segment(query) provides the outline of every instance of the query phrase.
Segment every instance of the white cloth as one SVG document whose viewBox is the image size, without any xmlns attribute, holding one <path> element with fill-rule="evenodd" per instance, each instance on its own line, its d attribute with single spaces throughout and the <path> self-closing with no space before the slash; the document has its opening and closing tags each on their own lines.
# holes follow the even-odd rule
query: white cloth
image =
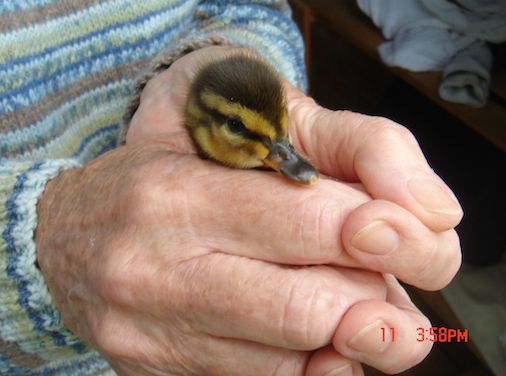
<svg viewBox="0 0 506 376">
<path fill-rule="evenodd" d="M 382 59 L 387 65 L 400 67 L 413 71 L 443 71 L 443 80 L 439 89 L 439 94 L 443 99 L 476 107 L 485 106 L 488 96 L 492 56 L 485 41 L 501 42 L 506 40 L 506 0 L 457 0 L 452 2 L 436 0 L 356 0 L 359 6 L 382 31 L 387 41 L 379 46 L 378 51 Z"/>
<path fill-rule="evenodd" d="M 432 14 L 446 24 L 453 30 L 462 34 L 472 36 L 479 40 L 495 43 L 501 43 L 506 41 L 506 0 L 464 0 L 452 1 L 430 0 L 419 0 L 420 3 Z"/>
</svg>

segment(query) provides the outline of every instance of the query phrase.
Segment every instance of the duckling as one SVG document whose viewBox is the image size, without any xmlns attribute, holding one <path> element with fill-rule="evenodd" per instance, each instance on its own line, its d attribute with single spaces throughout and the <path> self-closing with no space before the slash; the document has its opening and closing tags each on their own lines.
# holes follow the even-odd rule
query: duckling
<svg viewBox="0 0 506 376">
<path fill-rule="evenodd" d="M 277 73 L 268 65 L 259 58 L 243 54 L 236 54 L 207 63 L 199 69 L 190 87 L 186 101 L 185 116 L 185 125 L 200 155 L 221 164 L 234 168 L 269 168 L 275 170 L 294 182 L 308 185 L 313 184 L 318 180 L 318 172 L 307 159 L 297 152 L 291 143 L 288 131 L 288 112 L 284 89 Z"/>
</svg>

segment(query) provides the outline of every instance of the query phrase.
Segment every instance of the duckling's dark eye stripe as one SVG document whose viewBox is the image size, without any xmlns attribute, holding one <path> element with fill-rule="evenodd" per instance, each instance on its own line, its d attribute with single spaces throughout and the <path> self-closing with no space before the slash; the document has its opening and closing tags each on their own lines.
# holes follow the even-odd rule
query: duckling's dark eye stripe
<svg viewBox="0 0 506 376">
<path fill-rule="evenodd" d="M 205 108 L 206 112 L 214 118 L 218 120 L 220 124 L 227 126 L 227 121 L 230 117 L 223 114 L 217 110 L 208 106 L 201 100 L 201 105 Z M 262 142 L 264 141 L 265 137 L 252 131 L 245 127 L 238 133 L 238 134 L 251 140 Z"/>
<path fill-rule="evenodd" d="M 263 142 L 264 138 L 264 137 L 254 132 L 249 130 L 250 129 L 245 129 L 245 131 L 242 131 L 241 134 L 242 135 L 247 138 L 251 140 L 260 141 L 258 142 Z"/>
<path fill-rule="evenodd" d="M 238 134 L 248 139 L 262 142 L 264 138 L 260 135 L 252 131 L 245 127 L 238 131 L 237 130 L 232 132 Z M 225 116 L 226 120 L 221 123 L 226 125 L 224 126 L 228 126 L 227 122 L 228 118 Z"/>
<path fill-rule="evenodd" d="M 276 132 L 275 128 L 262 114 L 262 113 L 250 108 L 246 107 L 240 103 L 232 102 L 226 98 L 211 92 L 204 90 L 200 95 L 199 102 L 200 106 L 205 112 L 214 110 L 219 112 L 222 116 L 233 117 L 241 120 L 246 125 L 248 129 L 261 137 L 266 137 L 272 139 L 276 138 Z"/>
</svg>

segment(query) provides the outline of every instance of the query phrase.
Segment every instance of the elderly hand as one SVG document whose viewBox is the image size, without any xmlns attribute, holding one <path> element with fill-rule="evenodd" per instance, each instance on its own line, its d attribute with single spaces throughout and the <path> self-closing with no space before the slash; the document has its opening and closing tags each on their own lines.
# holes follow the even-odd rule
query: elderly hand
<svg viewBox="0 0 506 376">
<path fill-rule="evenodd" d="M 287 82 L 285 82 L 289 108 L 290 129 L 294 145 L 308 155 L 312 162 L 337 185 L 344 184 L 367 193 L 371 198 L 352 211 L 344 219 L 340 235 L 344 251 L 322 262 L 391 274 L 409 284 L 428 290 L 437 290 L 447 285 L 459 268 L 461 261 L 459 240 L 454 228 L 462 219 L 462 210 L 453 193 L 428 165 L 413 135 L 405 128 L 387 119 L 362 115 L 345 111 L 330 111 L 318 105 Z M 131 123 L 127 141 L 170 139 L 183 151 L 192 151 L 192 145 L 184 135 L 182 110 L 188 86 L 198 66 L 203 62 L 241 50 L 228 47 L 210 47 L 189 54 L 175 62 L 170 68 L 149 82 L 143 92 L 140 106 Z M 334 345 L 342 354 L 386 371 L 393 369 L 411 356 L 412 346 L 398 342 L 391 348 L 396 357 L 372 357 L 350 350 L 337 335 Z M 391 317 L 390 305 L 377 304 L 374 308 L 378 317 Z M 324 243 L 320 243 L 320 248 L 324 250 Z"/>
<path fill-rule="evenodd" d="M 368 311 L 358 303 L 396 299 L 391 293 L 399 288 L 387 283 L 379 273 L 320 265 L 338 258 L 343 251 L 339 235 L 344 219 L 350 211 L 368 200 L 365 194 L 346 185 L 324 180 L 314 189 L 302 189 L 272 175 L 224 168 L 191 155 L 174 153 L 166 144 L 150 142 L 124 146 L 97 159 L 81 169 L 68 170 L 49 182 L 39 205 L 39 223 L 36 234 L 38 260 L 52 295 L 67 327 L 103 354 L 120 375 L 182 374 L 187 375 L 303 375 L 312 351 L 329 344 L 334 336 L 352 337 L 361 330 L 355 316 Z M 406 341 L 416 341 L 415 327 L 430 324 L 402 297 L 407 310 L 386 318 L 399 330 L 406 330 Z M 360 334 L 351 346 L 368 351 L 388 347 L 389 343 L 377 342 L 374 333 L 365 338 Z M 428 345 L 416 353 L 416 359 L 425 356 Z M 329 363 L 331 367 L 343 360 L 334 356 Z M 335 330 L 347 320 L 356 324 Z M 322 370 L 314 370 L 311 375 L 322 375 Z"/>
<path fill-rule="evenodd" d="M 339 180 L 325 179 L 309 189 L 296 186 L 270 172 L 231 170 L 188 154 L 192 147 L 181 127 L 182 100 L 195 63 L 208 53 L 221 53 L 219 47 L 190 53 L 147 84 L 128 136 L 128 145 L 107 154 L 80 169 L 66 171 L 49 183 L 38 207 L 39 223 L 36 235 L 38 260 L 51 292 L 67 326 L 105 356 L 117 372 L 124 375 L 185 374 L 209 375 L 236 374 L 321 375 L 340 368 L 355 376 L 361 374 L 359 360 L 387 372 L 398 372 L 416 364 L 430 351 L 430 344 L 416 342 L 416 328 L 430 326 L 427 319 L 416 309 L 392 275 L 422 288 L 434 289 L 442 287 L 452 278 L 460 262 L 458 239 L 451 228 L 460 221 L 461 211 L 451 193 L 429 168 L 411 135 L 399 126 L 382 119 L 324 110 L 288 85 L 293 143 L 306 152 L 322 172 Z M 395 342 L 381 338 L 381 327 L 395 329 Z M 419 177 L 423 183 L 409 181 Z"/>
<path fill-rule="evenodd" d="M 335 180 L 335 184 L 347 183 L 373 197 L 348 216 L 342 234 L 345 250 L 338 257 L 328 261 L 339 265 L 360 267 L 385 273 L 391 273 L 403 281 L 424 289 L 437 290 L 447 285 L 459 268 L 461 259 L 458 237 L 454 229 L 463 216 L 462 209 L 453 193 L 428 165 L 413 135 L 405 128 L 385 118 L 373 117 L 345 111 L 331 111 L 323 108 L 285 81 L 289 111 L 290 131 L 294 145 L 305 153 L 322 173 Z M 132 120 L 126 141 L 132 143 L 141 140 L 170 140 L 172 149 L 184 152 L 193 152 L 193 147 L 183 128 L 183 105 L 188 86 L 198 66 L 204 62 L 241 50 L 228 47 L 209 47 L 189 54 L 178 60 L 166 71 L 160 74 L 148 83 L 142 94 L 140 106 Z"/>
</svg>

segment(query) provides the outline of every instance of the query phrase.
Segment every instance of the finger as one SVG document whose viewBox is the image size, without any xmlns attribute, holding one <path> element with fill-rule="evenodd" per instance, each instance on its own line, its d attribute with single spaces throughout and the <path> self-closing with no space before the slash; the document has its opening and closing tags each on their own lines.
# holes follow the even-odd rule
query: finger
<svg viewBox="0 0 506 376">
<path fill-rule="evenodd" d="M 399 373 L 421 362 L 428 354 L 433 344 L 429 341 L 419 341 L 418 328 L 430 328 L 430 322 L 412 303 L 403 289 L 391 276 L 387 276 L 388 292 L 388 303 L 384 301 L 362 301 L 351 307 L 341 321 L 333 339 L 333 344 L 337 351 L 347 358 L 354 359 L 387 373 Z"/>
<path fill-rule="evenodd" d="M 132 183 L 133 189 L 141 188 L 140 194 L 149 196 L 155 209 L 162 206 L 166 217 L 157 216 L 158 223 L 170 223 L 171 227 L 166 230 L 167 241 L 186 236 L 189 244 L 199 239 L 197 247 L 288 264 L 319 264 L 337 260 L 340 254 L 345 255 L 339 236 L 344 217 L 353 209 L 369 199 L 365 193 L 351 186 L 330 180 L 322 179 L 313 187 L 306 187 L 295 184 L 275 173 L 264 171 L 249 171 L 226 168 L 193 156 L 173 156 L 150 164 L 148 175 L 155 178 L 148 181 L 141 176 L 138 183 Z M 178 214 L 178 221 L 174 222 L 174 213 Z"/>
<path fill-rule="evenodd" d="M 316 351 L 311 357 L 307 366 L 305 376 L 363 376 L 364 373 L 360 363 L 345 358 L 341 355 L 331 346 L 327 346 Z"/>
<path fill-rule="evenodd" d="M 223 376 L 224 375 L 238 376 L 249 375 L 253 376 L 264 375 L 282 376 L 287 375 L 302 376 L 309 356 L 308 352 L 288 350 L 283 348 L 264 345 L 259 343 L 227 338 L 215 338 L 211 337 L 208 341 L 195 349 L 195 358 L 198 359 L 203 350 L 209 352 L 204 360 L 199 372 L 194 374 Z"/>
<path fill-rule="evenodd" d="M 174 310 L 180 310 L 183 319 L 189 321 L 193 329 L 213 336 L 241 339 L 274 346 L 298 350 L 316 349 L 329 343 L 338 323 L 348 307 L 360 300 L 369 299 L 386 299 L 386 291 L 383 278 L 379 274 L 343 268 L 338 269 L 326 266 L 300 267 L 289 267 L 241 257 L 219 254 L 212 254 L 185 262 L 171 273 L 171 280 L 166 284 L 168 290 L 162 295 L 171 297 L 171 300 L 158 297 L 152 298 L 166 303 L 157 305 L 161 308 L 159 314 L 162 319 L 169 306 Z M 179 300 L 174 301 L 174 296 L 180 296 Z M 184 286 L 182 295 L 180 286 Z"/>
<path fill-rule="evenodd" d="M 223 286 L 204 280 L 185 280 L 190 270 L 200 276 L 198 265 L 188 265 L 170 278 L 165 279 L 166 284 L 161 284 L 159 278 L 150 278 L 146 282 L 146 276 L 160 275 L 168 266 L 159 266 L 159 270 L 149 268 L 154 266 L 147 263 L 143 264 L 127 273 L 121 273 L 125 281 L 135 281 L 135 286 L 144 285 L 138 289 L 143 292 L 140 296 L 131 290 L 126 294 L 117 288 L 109 290 L 107 294 L 116 294 L 107 306 L 106 314 L 97 319 L 96 312 L 91 312 L 90 317 L 91 321 L 89 343 L 102 354 L 120 375 L 159 375 L 163 374 L 208 375 L 302 375 L 310 353 L 265 345 L 257 342 L 235 338 L 226 338 L 227 331 L 220 331 L 218 335 L 209 334 L 207 329 L 201 330 L 199 316 L 192 309 L 212 306 L 216 309 L 204 309 L 214 317 L 219 315 L 218 310 L 225 311 L 225 321 L 229 316 L 229 310 L 234 308 L 234 303 L 241 304 L 237 308 L 249 311 L 249 315 L 255 315 L 256 305 L 260 300 L 250 301 L 243 305 L 241 299 L 234 299 L 235 285 L 230 283 L 225 273 L 230 265 L 224 271 L 211 261 L 209 267 L 215 268 L 220 275 Z M 249 294 L 256 298 L 265 299 L 260 288 L 257 294 Z M 169 294 L 170 301 L 163 301 L 164 295 L 170 288 L 174 288 Z M 238 291 L 244 287 L 243 281 L 238 280 Z M 327 337 L 327 343 L 330 342 L 331 333 Z M 210 255 L 212 259 L 221 255 Z M 236 258 L 231 256 L 224 256 L 228 259 Z M 182 292 L 187 299 L 181 299 Z M 209 268 L 201 264 L 204 270 Z M 262 332 L 262 327 L 256 329 Z M 120 280 L 116 276 L 118 285 Z M 214 291 L 217 286 L 220 290 Z M 222 321 L 223 326 L 228 324 Z M 221 264 L 220 260 L 215 262 Z"/>
<path fill-rule="evenodd" d="M 236 376 L 251 376 L 266 375 L 281 376 L 288 375 L 299 376 L 303 375 L 309 353 L 301 351 L 295 351 L 264 345 L 257 343 L 227 338 L 218 338 L 206 336 L 191 339 L 185 337 L 186 342 L 184 348 L 176 348 L 180 343 L 172 344 L 168 350 L 161 346 L 151 353 L 149 359 L 122 359 L 121 361 L 108 359 L 109 363 L 118 374 L 135 376 L 142 375 L 197 375 L 220 376 L 225 375 Z M 143 352 L 146 348 L 139 348 L 139 353 Z M 171 355 L 163 354 L 163 350 L 167 351 Z M 177 357 L 173 356 L 178 353 Z"/>
<path fill-rule="evenodd" d="M 455 227 L 462 219 L 462 210 L 457 200 L 449 188 L 432 170 L 425 159 L 413 135 L 405 128 L 387 119 L 362 115 L 345 111 L 335 112 L 319 109 L 314 105 L 305 103 L 301 105 L 292 105 L 290 113 L 296 141 L 323 173 L 349 181 L 361 181 L 369 193 L 375 198 L 388 200 L 397 203 L 416 215 L 428 227 L 436 231 L 443 231 Z"/>
<path fill-rule="evenodd" d="M 459 240 L 454 230 L 437 233 L 430 230 L 408 211 L 393 203 L 381 200 L 373 200 L 362 205 L 351 213 L 343 227 L 343 243 L 348 253 L 356 260 L 369 269 L 385 273 L 390 273 L 407 283 L 428 290 L 436 290 L 445 287 L 457 273 L 461 263 L 461 256 Z"/>
</svg>

